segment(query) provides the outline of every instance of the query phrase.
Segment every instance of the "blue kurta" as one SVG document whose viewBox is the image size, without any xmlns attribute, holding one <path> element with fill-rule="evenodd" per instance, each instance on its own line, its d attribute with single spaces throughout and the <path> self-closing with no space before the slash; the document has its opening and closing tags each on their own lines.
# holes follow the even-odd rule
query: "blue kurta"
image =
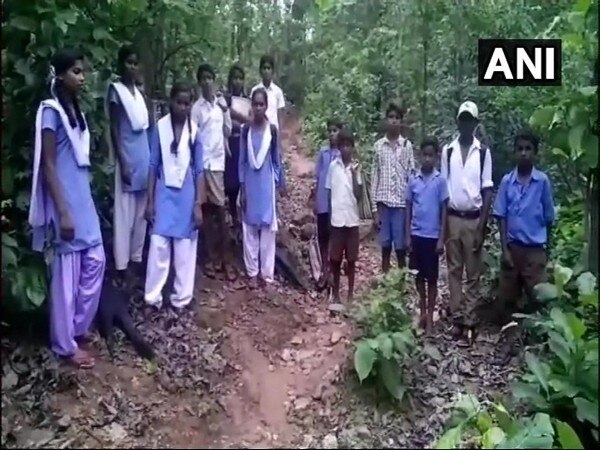
<svg viewBox="0 0 600 450">
<path fill-rule="evenodd" d="M 336 149 L 332 149 L 328 146 L 322 149 L 319 153 L 316 166 L 316 204 L 317 214 L 328 213 L 329 211 L 329 194 L 325 186 L 328 171 L 331 163 L 335 158 L 339 157 L 339 151 Z"/>
<path fill-rule="evenodd" d="M 280 158 L 276 136 L 272 134 L 272 141 L 264 162 L 259 171 L 253 168 L 248 161 L 246 132 L 242 132 L 242 136 L 240 144 L 239 167 L 239 174 L 240 184 L 244 186 L 246 198 L 246 210 L 243 215 L 243 221 L 248 225 L 266 227 L 271 227 L 275 218 L 275 187 L 281 187 L 283 179 L 280 175 L 281 167 Z M 253 154 L 257 155 L 262 143 L 263 132 L 254 132 L 252 136 Z"/>
<path fill-rule="evenodd" d="M 147 178 L 149 166 L 149 141 L 148 130 L 136 131 L 132 129 L 130 121 L 119 97 L 112 84 L 108 95 L 109 103 L 118 104 L 121 110 L 119 127 L 121 143 L 125 158 L 132 173 L 131 181 L 131 185 L 122 185 L 123 192 L 132 192 L 143 191 L 147 189 Z"/>
<path fill-rule="evenodd" d="M 162 163 L 161 150 L 158 127 L 152 135 L 150 161 L 150 169 L 156 173 L 155 202 L 155 222 L 150 233 L 170 238 L 191 239 L 195 228 L 193 213 L 196 194 L 195 187 L 195 177 L 203 173 L 203 151 L 198 132 L 193 145 L 193 154 L 181 188 L 179 189 L 165 186 L 165 178 Z"/>
<path fill-rule="evenodd" d="M 56 135 L 56 169 L 61 190 L 74 224 L 74 239 L 70 241 L 63 241 L 60 237 L 60 225 L 59 216 L 46 184 L 44 188 L 46 205 L 49 209 L 51 219 L 53 223 L 55 249 L 57 253 L 62 254 L 80 251 L 93 247 L 102 243 L 102 238 L 98 214 L 93 200 L 91 191 L 89 167 L 79 167 L 76 161 L 73 148 L 58 112 L 50 107 L 45 107 L 42 114 L 42 130 L 47 129 L 54 131 Z"/>
</svg>

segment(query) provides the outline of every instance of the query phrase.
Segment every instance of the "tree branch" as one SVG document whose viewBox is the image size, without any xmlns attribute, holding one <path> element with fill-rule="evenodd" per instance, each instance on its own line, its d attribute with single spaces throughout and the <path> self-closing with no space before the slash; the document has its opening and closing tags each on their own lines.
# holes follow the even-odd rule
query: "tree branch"
<svg viewBox="0 0 600 450">
<path fill-rule="evenodd" d="M 182 43 L 170 49 L 165 52 L 165 56 L 162 61 L 160 67 L 161 71 L 163 69 L 167 61 L 176 54 L 182 50 L 188 47 L 201 43 L 205 43 L 208 47 L 212 49 L 213 45 L 204 38 L 198 38 L 200 39 L 193 40 L 188 42 Z"/>
</svg>

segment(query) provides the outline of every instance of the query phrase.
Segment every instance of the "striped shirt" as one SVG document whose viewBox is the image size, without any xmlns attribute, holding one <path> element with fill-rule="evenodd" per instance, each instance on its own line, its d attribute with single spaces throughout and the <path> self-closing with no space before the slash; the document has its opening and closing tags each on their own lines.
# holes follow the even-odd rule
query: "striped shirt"
<svg viewBox="0 0 600 450">
<path fill-rule="evenodd" d="M 386 136 L 380 139 L 374 144 L 374 152 L 371 176 L 371 198 L 373 211 L 376 212 L 378 203 L 382 203 L 391 208 L 405 207 L 405 195 L 410 175 L 415 170 L 415 163 L 412 145 L 410 141 L 400 136 L 397 142 L 391 143 Z"/>
</svg>

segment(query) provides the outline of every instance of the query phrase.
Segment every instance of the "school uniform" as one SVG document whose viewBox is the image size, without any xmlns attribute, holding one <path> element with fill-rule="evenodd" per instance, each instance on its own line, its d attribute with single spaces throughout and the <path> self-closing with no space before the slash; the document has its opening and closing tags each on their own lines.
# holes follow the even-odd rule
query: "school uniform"
<svg viewBox="0 0 600 450">
<path fill-rule="evenodd" d="M 159 308 L 162 304 L 162 290 L 167 280 L 171 259 L 171 251 L 173 251 L 175 272 L 174 291 L 170 298 L 172 305 L 179 308 L 185 307 L 192 301 L 196 265 L 198 232 L 194 222 L 193 211 L 196 198 L 195 179 L 203 174 L 203 149 L 196 125 L 192 121 L 190 130 L 187 121 L 183 129 L 176 154 L 172 153 L 173 131 L 170 113 L 158 121 L 155 137 L 151 143 L 150 170 L 156 173 L 155 202 L 155 217 L 151 231 L 150 246 L 145 287 L 145 302 Z"/>
<path fill-rule="evenodd" d="M 463 163 L 460 144 L 457 138 L 442 149 L 441 160 L 441 174 L 446 180 L 449 194 L 447 227 L 446 254 L 448 271 L 449 305 L 454 322 L 466 326 L 474 326 L 477 321 L 475 310 L 480 294 L 480 278 L 483 267 L 483 248 L 478 253 L 473 250 L 483 203 L 482 190 L 493 187 L 491 153 L 489 149 L 482 151 L 480 141 L 475 138 L 467 152 L 467 157 Z M 466 274 L 463 287 L 463 270 Z M 448 151 L 452 152 L 448 159 Z M 480 159 L 484 155 L 484 162 Z"/>
<path fill-rule="evenodd" d="M 381 224 L 379 235 L 380 244 L 382 248 L 393 248 L 397 251 L 405 250 L 405 226 L 406 216 L 405 203 L 406 189 L 409 177 L 415 166 L 412 144 L 401 135 L 396 142 L 392 142 L 385 136 L 374 144 L 374 156 L 371 180 L 371 188 L 372 212 L 378 212 Z"/>
<path fill-rule="evenodd" d="M 150 151 L 148 135 L 150 123 L 146 102 L 141 92 L 135 86 L 133 94 L 121 81 L 109 85 L 106 96 L 106 114 L 109 119 L 108 113 L 111 104 L 115 104 L 120 108 L 121 112 L 118 126 L 121 140 L 120 144 L 126 161 L 131 173 L 131 184 L 124 185 L 122 180 L 120 163 L 115 163 L 113 233 L 113 250 L 116 270 L 126 270 L 129 262 L 141 262 L 147 226 L 144 214 L 147 201 L 147 183 Z M 109 136 L 109 147 L 111 151 L 111 158 L 115 158 L 112 146 L 112 140 Z"/>
<path fill-rule="evenodd" d="M 230 205 L 236 205 L 240 185 L 238 172 L 240 148 L 241 130 L 242 124 L 237 121 L 232 119 L 232 123 L 231 134 L 228 139 L 230 153 L 226 155 L 225 163 L 224 182 L 224 187 L 227 198 Z M 229 94 L 226 98 L 228 107 L 231 108 L 232 100 L 232 96 Z M 242 94 L 243 99 L 248 97 L 244 94 Z"/>
<path fill-rule="evenodd" d="M 360 238 L 359 231 L 360 219 L 358 207 L 358 202 L 353 189 L 352 170 L 350 165 L 346 166 L 340 157 L 334 160 L 329 167 L 326 186 L 331 196 L 331 227 L 330 260 L 334 262 L 341 262 L 345 254 L 347 262 L 356 262 L 358 257 Z M 358 184 L 363 184 L 360 172 L 356 174 Z"/>
<path fill-rule="evenodd" d="M 249 277 L 256 277 L 259 273 L 259 264 L 261 276 L 265 282 L 273 282 L 274 275 L 277 223 L 276 188 L 282 187 L 281 164 L 278 146 L 277 129 L 267 123 L 264 130 L 257 130 L 245 124 L 242 128 L 242 134 L 239 163 L 239 174 L 240 182 L 245 194 L 245 209 L 242 213 L 243 246 L 245 267 Z"/>
<path fill-rule="evenodd" d="M 225 206 L 225 194 L 224 177 L 226 153 L 226 139 L 231 133 L 231 119 L 229 110 L 224 112 L 219 105 L 224 99 L 215 97 L 212 102 L 201 96 L 193 105 L 191 113 L 192 120 L 197 124 L 203 151 L 203 164 L 207 199 L 208 203 L 218 206 Z"/>
<path fill-rule="evenodd" d="M 252 88 L 251 95 L 257 89 L 261 88 L 265 90 L 267 94 L 267 109 L 265 114 L 270 123 L 274 125 L 279 130 L 280 126 L 278 116 L 278 111 L 285 107 L 285 98 L 282 90 L 275 82 L 271 81 L 268 88 L 261 82 Z"/>
<path fill-rule="evenodd" d="M 425 174 L 421 171 L 410 179 L 405 199 L 412 204 L 411 231 L 411 237 L 412 249 L 409 264 L 410 268 L 418 271 L 417 277 L 432 282 L 437 281 L 439 274 L 439 256 L 436 250 L 442 226 L 442 208 L 444 203 L 448 198 L 446 182 L 437 170 L 429 174 Z"/>
<path fill-rule="evenodd" d="M 498 295 L 502 305 L 512 305 L 521 296 L 523 289 L 531 300 L 535 285 L 547 280 L 546 267 L 547 262 L 546 245 L 548 238 L 548 229 L 553 223 L 555 219 L 555 214 L 551 183 L 547 175 L 534 167 L 528 184 L 524 185 L 519 182 L 516 169 L 505 175 L 502 180 L 494 203 L 493 214 L 496 218 L 506 220 L 507 242 L 514 266 L 508 268 L 503 262 L 500 273 Z"/>
<path fill-rule="evenodd" d="M 41 101 L 36 117 L 33 177 L 29 216 L 29 222 L 33 229 L 33 250 L 42 252 L 49 245 L 54 254 L 51 266 L 50 299 L 50 319 L 51 347 L 54 353 L 61 356 L 73 356 L 78 348 L 75 338 L 85 336 L 89 331 L 98 307 L 105 268 L 105 257 L 99 219 L 91 192 L 90 179 L 90 135 L 88 127 L 84 132 L 77 126 L 72 129 L 64 110 L 56 99 Z M 42 149 L 42 130 L 52 130 L 56 137 L 56 164 L 57 176 L 62 194 L 74 225 L 74 240 L 65 241 L 60 238 L 60 218 L 43 173 L 40 169 Z"/>
<path fill-rule="evenodd" d="M 340 156 L 339 150 L 330 148 L 329 146 L 325 146 L 318 154 L 315 173 L 316 173 L 316 188 L 315 199 L 316 205 L 317 233 L 320 247 L 324 247 L 329 244 L 330 236 L 330 227 L 329 194 L 326 185 L 329 169 L 331 162 Z"/>
</svg>

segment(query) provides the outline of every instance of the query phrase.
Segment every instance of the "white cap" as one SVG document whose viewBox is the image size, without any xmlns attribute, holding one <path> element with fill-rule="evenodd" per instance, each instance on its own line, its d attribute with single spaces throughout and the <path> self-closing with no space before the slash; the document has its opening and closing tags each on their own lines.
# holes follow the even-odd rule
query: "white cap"
<svg viewBox="0 0 600 450">
<path fill-rule="evenodd" d="M 464 112 L 466 112 L 470 114 L 473 118 L 478 119 L 478 110 L 477 106 L 474 102 L 470 101 L 465 101 L 467 102 L 462 103 L 458 109 L 457 118 Z"/>
</svg>

